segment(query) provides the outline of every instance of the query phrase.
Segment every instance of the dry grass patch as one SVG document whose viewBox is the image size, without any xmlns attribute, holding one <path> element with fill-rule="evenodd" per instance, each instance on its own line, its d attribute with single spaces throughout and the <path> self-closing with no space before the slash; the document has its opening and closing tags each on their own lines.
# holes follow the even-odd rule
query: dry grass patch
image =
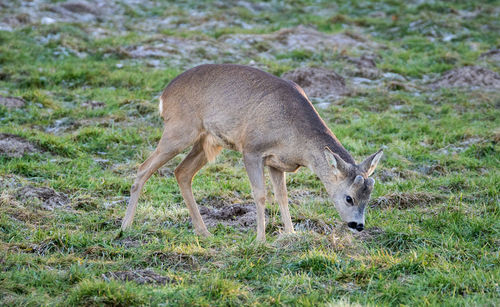
<svg viewBox="0 0 500 307">
<path fill-rule="evenodd" d="M 356 239 L 356 235 L 342 226 L 332 227 L 332 233 L 325 235 L 312 231 L 298 231 L 292 234 L 281 234 L 272 244 L 273 247 L 280 251 L 292 251 L 301 252 L 317 248 L 320 249 L 328 249 L 335 252 L 340 252 L 352 255 L 357 255 L 365 252 L 364 248 L 359 243 Z"/>
<path fill-rule="evenodd" d="M 407 192 L 403 193 L 390 193 L 372 200 L 370 204 L 372 207 L 391 208 L 403 209 L 407 209 L 415 207 L 422 207 L 433 204 L 434 204 L 447 198 L 443 195 L 440 195 L 423 192 Z"/>
<path fill-rule="evenodd" d="M 293 219 L 295 229 L 299 231 L 303 230 L 316 232 L 317 233 L 327 235 L 332 233 L 333 231 L 335 226 L 328 224 L 320 218 L 307 218 L 304 216 L 299 216 Z"/>
</svg>

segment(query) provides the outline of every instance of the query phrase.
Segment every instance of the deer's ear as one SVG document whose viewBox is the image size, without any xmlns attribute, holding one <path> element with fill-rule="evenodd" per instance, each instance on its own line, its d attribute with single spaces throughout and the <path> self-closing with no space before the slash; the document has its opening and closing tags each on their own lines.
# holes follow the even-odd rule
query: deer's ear
<svg viewBox="0 0 500 307">
<path fill-rule="evenodd" d="M 332 166 L 340 175 L 340 173 L 344 174 L 347 172 L 348 166 L 346 162 L 337 154 L 332 152 L 328 147 L 325 147 L 324 152 L 326 158 L 330 166 Z"/>
<path fill-rule="evenodd" d="M 370 156 L 363 161 L 359 166 L 360 170 L 364 173 L 366 177 L 370 176 L 374 171 L 378 164 L 383 154 L 383 150 L 381 148 L 380 150 Z"/>
</svg>

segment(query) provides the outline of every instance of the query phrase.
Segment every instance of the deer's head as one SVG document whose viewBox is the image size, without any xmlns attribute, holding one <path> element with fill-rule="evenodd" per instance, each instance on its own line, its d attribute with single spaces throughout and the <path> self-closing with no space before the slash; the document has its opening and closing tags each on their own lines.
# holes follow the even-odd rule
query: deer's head
<svg viewBox="0 0 500 307">
<path fill-rule="evenodd" d="M 357 165 L 345 162 L 340 156 L 334 153 L 327 146 L 324 151 L 328 167 L 327 174 L 323 180 L 328 193 L 341 217 L 347 224 L 350 229 L 360 231 L 364 230 L 365 218 L 365 208 L 370 198 L 375 183 L 374 179 L 369 177 L 375 169 L 383 154 L 382 149 L 367 158 L 361 163 Z"/>
</svg>

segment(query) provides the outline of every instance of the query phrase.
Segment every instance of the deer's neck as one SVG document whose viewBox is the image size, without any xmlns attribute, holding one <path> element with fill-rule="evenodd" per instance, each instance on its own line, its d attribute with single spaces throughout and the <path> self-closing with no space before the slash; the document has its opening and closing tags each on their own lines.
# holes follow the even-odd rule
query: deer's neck
<svg viewBox="0 0 500 307">
<path fill-rule="evenodd" d="M 343 146 L 331 131 L 327 130 L 326 133 L 323 133 L 314 140 L 314 145 L 310 147 L 311 149 L 310 154 L 309 165 L 306 166 L 311 169 L 319 178 L 323 182 L 330 180 L 331 172 L 331 167 L 327 160 L 324 152 L 326 146 L 333 152 L 337 154 L 346 162 L 351 164 L 355 164 L 355 161 L 351 155 Z"/>
</svg>

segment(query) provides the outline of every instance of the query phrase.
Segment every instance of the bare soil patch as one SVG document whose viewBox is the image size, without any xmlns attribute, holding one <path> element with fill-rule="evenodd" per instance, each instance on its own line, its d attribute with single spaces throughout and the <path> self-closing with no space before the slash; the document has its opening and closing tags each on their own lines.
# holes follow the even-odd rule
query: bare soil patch
<svg viewBox="0 0 500 307">
<path fill-rule="evenodd" d="M 40 201 L 43 209 L 51 211 L 58 208 L 69 208 L 69 199 L 64 193 L 58 192 L 50 188 L 44 187 L 34 187 L 30 185 L 23 187 L 16 192 L 17 198 L 23 201 L 27 201 L 31 200 L 36 199 Z"/>
<path fill-rule="evenodd" d="M 391 208 L 403 209 L 407 209 L 419 206 L 422 207 L 444 200 L 446 197 L 443 195 L 439 195 L 431 194 L 423 192 L 416 192 L 412 193 L 408 192 L 406 193 L 393 193 L 387 194 L 371 201 L 370 204 L 372 207 Z"/>
<path fill-rule="evenodd" d="M 174 282 L 172 278 L 165 276 L 159 274 L 150 269 L 145 269 L 141 270 L 123 271 L 110 272 L 102 274 L 102 278 L 106 280 L 113 279 L 123 281 L 132 281 L 142 285 L 143 284 L 158 284 L 163 285 Z"/>
<path fill-rule="evenodd" d="M 4 96 L 0 95 L 0 105 L 3 106 L 4 106 L 9 109 L 15 109 L 24 107 L 26 103 L 22 98 L 16 97 Z"/>
<path fill-rule="evenodd" d="M 303 88 L 306 94 L 311 97 L 324 98 L 337 98 L 340 96 L 349 94 L 350 92 L 346 85 L 345 79 L 334 71 L 322 68 L 307 67 L 304 67 L 283 73 L 282 78 L 290 80 L 296 83 Z"/>
<path fill-rule="evenodd" d="M 37 152 L 41 151 L 35 145 L 31 143 L 27 140 L 19 136 L 5 133 L 0 133 L 0 155 L 6 156 L 12 158 L 16 158 L 24 156 L 26 154 Z"/>
<path fill-rule="evenodd" d="M 434 89 L 441 88 L 464 87 L 471 87 L 491 89 L 500 89 L 500 75 L 486 68 L 478 66 L 466 66 L 464 67 L 457 68 L 446 72 L 438 79 L 430 84 L 430 87 Z"/>
<path fill-rule="evenodd" d="M 225 205 L 220 208 L 215 208 L 200 206 L 200 212 L 207 227 L 215 227 L 219 224 L 226 226 L 231 226 L 240 229 L 247 229 L 256 225 L 256 208 L 255 204 L 251 203 L 247 203 L 243 204 L 231 204 Z"/>
</svg>

